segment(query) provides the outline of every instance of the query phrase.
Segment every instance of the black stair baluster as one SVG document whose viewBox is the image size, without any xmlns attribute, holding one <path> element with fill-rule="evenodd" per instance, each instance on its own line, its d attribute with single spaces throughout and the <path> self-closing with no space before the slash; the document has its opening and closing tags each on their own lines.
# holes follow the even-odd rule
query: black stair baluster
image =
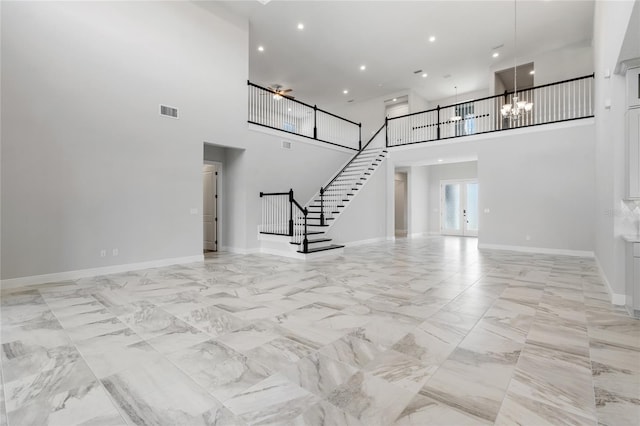
<svg viewBox="0 0 640 426">
<path fill-rule="evenodd" d="M 293 206 L 294 194 L 292 189 L 290 189 L 289 194 L 289 236 L 293 237 L 294 233 L 294 229 L 293 212 Z"/>
<path fill-rule="evenodd" d="M 303 251 L 304 253 L 308 253 L 308 238 L 307 233 L 308 235 L 307 226 L 307 221 L 308 209 L 305 207 L 303 211 L 304 215 L 304 232 L 303 247 Z"/>
<path fill-rule="evenodd" d="M 320 209 L 321 207 L 320 218 L 320 222 L 321 226 L 324 226 L 325 225 L 324 206 L 324 188 L 321 187 L 320 190 L 320 200 L 321 204 Z"/>
</svg>

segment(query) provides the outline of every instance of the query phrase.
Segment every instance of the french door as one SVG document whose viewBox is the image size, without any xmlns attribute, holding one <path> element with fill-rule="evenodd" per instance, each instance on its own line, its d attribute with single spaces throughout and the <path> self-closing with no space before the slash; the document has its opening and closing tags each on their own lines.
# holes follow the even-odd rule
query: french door
<svg viewBox="0 0 640 426">
<path fill-rule="evenodd" d="M 446 235 L 478 236 L 478 184 L 477 180 L 448 180 L 446 181 L 441 181 L 441 234 Z"/>
</svg>

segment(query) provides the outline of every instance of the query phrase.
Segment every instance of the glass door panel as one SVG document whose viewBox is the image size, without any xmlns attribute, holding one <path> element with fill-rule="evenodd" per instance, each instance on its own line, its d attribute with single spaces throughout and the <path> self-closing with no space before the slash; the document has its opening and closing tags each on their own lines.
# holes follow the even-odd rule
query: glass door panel
<svg viewBox="0 0 640 426">
<path fill-rule="evenodd" d="M 443 184 L 444 199 L 443 202 L 443 219 L 442 232 L 452 235 L 458 235 L 462 234 L 461 217 L 462 219 L 461 210 L 461 199 L 460 195 L 461 185 L 458 183 Z"/>
<path fill-rule="evenodd" d="M 478 183 L 474 180 L 465 180 L 463 181 L 445 181 L 441 182 L 441 234 L 446 235 L 456 235 L 477 236 L 479 226 L 478 203 Z"/>
</svg>

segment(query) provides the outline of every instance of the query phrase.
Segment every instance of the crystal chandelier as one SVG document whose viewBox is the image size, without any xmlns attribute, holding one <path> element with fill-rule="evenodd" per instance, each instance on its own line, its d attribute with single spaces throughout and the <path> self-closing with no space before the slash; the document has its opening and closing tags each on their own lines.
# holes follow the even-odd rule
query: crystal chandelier
<svg viewBox="0 0 640 426">
<path fill-rule="evenodd" d="M 518 97 L 517 86 L 517 61 L 516 57 L 517 53 L 517 0 L 514 0 L 514 94 L 512 98 L 512 103 L 504 104 L 501 109 L 501 113 L 503 117 L 509 117 L 513 120 L 519 119 L 526 112 L 532 111 L 533 103 L 524 101 L 525 100 L 520 101 Z"/>
</svg>

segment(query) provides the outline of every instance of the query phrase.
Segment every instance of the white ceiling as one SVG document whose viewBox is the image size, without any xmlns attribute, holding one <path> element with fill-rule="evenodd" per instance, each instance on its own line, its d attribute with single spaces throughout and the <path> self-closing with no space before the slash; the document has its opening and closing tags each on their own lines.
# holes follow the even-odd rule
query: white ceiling
<svg viewBox="0 0 640 426">
<path fill-rule="evenodd" d="M 352 99 L 356 102 L 413 89 L 429 101 L 451 96 L 455 84 L 461 93 L 487 88 L 492 67 L 497 61 L 514 63 L 514 3 L 510 1 L 321 1 L 304 0 L 294 1 L 274 0 L 264 5 L 255 0 L 247 1 L 224 1 L 218 3 L 250 20 L 250 81 L 266 86 L 277 83 L 294 90 L 293 95 L 302 100 L 326 107 Z M 548 1 L 518 0 L 518 56 L 530 56 L 580 42 L 590 41 L 592 37 L 594 2 L 580 0 Z M 492 58 L 493 47 L 501 45 L 499 59 Z M 417 69 L 429 74 L 426 79 L 414 73 Z M 297 30 L 297 23 L 304 23 L 304 31 Z M 360 64 L 366 64 L 367 70 L 359 71 Z M 432 34 L 437 38 L 432 44 L 428 40 Z M 257 50 L 259 45 L 264 46 L 264 53 Z M 342 93 L 344 89 L 350 90 L 348 96 Z"/>
</svg>

